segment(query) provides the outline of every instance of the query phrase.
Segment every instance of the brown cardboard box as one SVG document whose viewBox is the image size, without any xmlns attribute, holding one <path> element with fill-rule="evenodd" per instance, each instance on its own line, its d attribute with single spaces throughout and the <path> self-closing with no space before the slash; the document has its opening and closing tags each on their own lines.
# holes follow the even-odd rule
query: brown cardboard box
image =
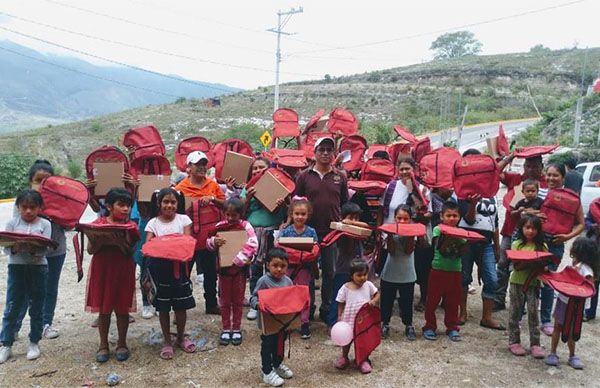
<svg viewBox="0 0 600 388">
<path fill-rule="evenodd" d="M 281 237 L 277 240 L 279 244 L 290 248 L 306 251 L 311 251 L 315 243 L 312 237 Z"/>
<path fill-rule="evenodd" d="M 499 157 L 497 150 L 498 148 L 498 136 L 494 136 L 496 137 L 487 138 L 486 141 L 487 145 L 488 153 L 491 156 L 495 159 L 498 159 Z"/>
<path fill-rule="evenodd" d="M 230 231 L 226 231 L 218 232 L 217 235 L 225 239 L 226 243 L 219 248 L 219 261 L 220 267 L 230 267 L 235 264 L 233 264 L 233 259 L 240 251 L 242 249 L 248 238 L 247 232 L 244 230 L 234 230 Z"/>
<path fill-rule="evenodd" d="M 360 236 L 370 236 L 372 232 L 372 230 L 366 228 L 358 227 L 357 226 L 344 224 L 340 222 L 331 222 L 330 224 L 330 228 L 334 230 L 339 230 L 343 231 Z"/>
<path fill-rule="evenodd" d="M 287 328 L 289 330 L 298 330 L 301 326 L 301 322 L 300 313 L 293 313 L 287 314 L 275 315 L 260 311 L 261 317 L 263 335 L 268 335 L 277 334 L 281 330 L 285 323 L 292 321 Z M 280 323 L 283 322 L 284 324 Z"/>
<path fill-rule="evenodd" d="M 94 194 L 101 196 L 106 195 L 111 188 L 118 187 L 124 187 L 124 184 L 122 180 L 122 176 L 124 172 L 124 166 L 122 162 L 95 162 L 93 166 L 93 174 L 97 184 L 94 190 Z"/>
<path fill-rule="evenodd" d="M 254 160 L 252 157 L 231 151 L 227 151 L 225 158 L 223 167 L 221 177 L 224 180 L 232 176 L 235 180 L 236 185 L 241 185 L 247 183 L 248 179 L 249 172 L 252 164 Z"/>
<path fill-rule="evenodd" d="M 272 213 L 277 207 L 277 200 L 281 198 L 286 198 L 290 193 L 287 188 L 276 179 L 273 175 L 268 172 L 266 172 L 257 182 L 254 186 L 256 191 L 255 198 L 259 201 Z"/>
<path fill-rule="evenodd" d="M 138 189 L 138 200 L 141 202 L 150 202 L 152 195 L 156 190 L 160 190 L 170 186 L 170 175 L 137 175 L 140 182 Z"/>
</svg>

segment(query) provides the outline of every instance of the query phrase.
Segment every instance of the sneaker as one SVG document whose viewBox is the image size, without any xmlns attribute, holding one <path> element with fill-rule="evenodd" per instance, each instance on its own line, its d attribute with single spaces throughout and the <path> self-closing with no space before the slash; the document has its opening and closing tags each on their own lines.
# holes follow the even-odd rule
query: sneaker
<svg viewBox="0 0 600 388">
<path fill-rule="evenodd" d="M 310 327 L 309 323 L 305 323 L 301 325 L 300 333 L 301 335 L 301 339 L 307 339 L 311 338 L 311 334 Z"/>
<path fill-rule="evenodd" d="M 568 360 L 568 365 L 575 369 L 580 370 L 584 369 L 585 366 L 584 365 L 580 359 L 575 355 L 571 356 L 570 356 Z"/>
<path fill-rule="evenodd" d="M 250 308 L 247 313 L 246 318 L 249 320 L 256 320 L 258 316 L 258 312 L 256 309 Z"/>
<path fill-rule="evenodd" d="M 47 339 L 54 339 L 58 337 L 59 337 L 59 331 L 50 325 L 46 324 L 43 329 L 43 337 Z"/>
<path fill-rule="evenodd" d="M 417 337 L 416 338 L 416 333 L 414 327 L 412 326 L 407 326 L 405 329 L 405 335 L 409 341 L 415 341 Z"/>
<path fill-rule="evenodd" d="M 293 377 L 293 373 L 290 368 L 283 364 L 281 364 L 276 368 L 274 369 L 277 375 L 282 378 L 285 379 L 290 379 Z"/>
<path fill-rule="evenodd" d="M 12 347 L 10 346 L 1 346 L 0 349 L 0 364 L 2 364 L 4 363 L 11 357 L 12 353 Z"/>
<path fill-rule="evenodd" d="M 268 385 L 270 386 L 274 386 L 276 387 L 281 386 L 284 384 L 284 380 L 277 374 L 275 370 L 273 370 L 268 374 L 264 374 L 263 372 L 263 382 Z"/>
<path fill-rule="evenodd" d="M 434 330 L 428 329 L 423 332 L 423 337 L 428 340 L 437 340 L 437 335 Z"/>
<path fill-rule="evenodd" d="M 359 369 L 362 374 L 366 374 L 371 373 L 372 369 L 372 367 L 369 361 L 364 361 L 360 364 Z"/>
<path fill-rule="evenodd" d="M 147 305 L 149 306 L 143 306 L 142 313 L 142 318 L 145 319 L 150 319 L 155 316 L 155 311 L 153 307 L 154 306 Z"/>
<path fill-rule="evenodd" d="M 235 346 L 239 346 L 242 342 L 242 333 L 239 331 L 233 331 L 231 335 L 231 343 Z"/>
<path fill-rule="evenodd" d="M 537 359 L 544 359 L 545 357 L 545 352 L 543 348 L 541 346 L 537 345 L 534 345 L 530 347 L 530 350 L 531 356 Z"/>
<path fill-rule="evenodd" d="M 388 338 L 389 338 L 390 333 L 390 329 L 389 325 L 385 325 L 385 323 L 382 327 L 381 332 L 381 337 L 385 339 Z"/>
<path fill-rule="evenodd" d="M 340 356 L 335 362 L 334 364 L 335 368 L 342 370 L 347 368 L 350 362 L 348 358 L 343 356 Z"/>
<path fill-rule="evenodd" d="M 554 331 L 554 327 L 553 327 L 552 323 L 548 322 L 549 323 L 543 323 L 541 327 L 541 331 L 546 335 L 548 336 L 552 336 Z"/>
<path fill-rule="evenodd" d="M 41 352 L 39 347 L 37 343 L 34 343 L 30 342 L 26 356 L 28 360 L 34 360 L 40 357 Z"/>
<path fill-rule="evenodd" d="M 228 346 L 231 341 L 231 333 L 228 331 L 223 331 L 221 334 L 219 341 L 219 344 L 223 346 Z"/>
<path fill-rule="evenodd" d="M 202 274 L 198 274 L 195 279 L 196 286 L 197 285 L 199 286 L 203 285 L 204 277 L 204 275 Z"/>
<path fill-rule="evenodd" d="M 516 356 L 524 356 L 526 353 L 525 349 L 523 347 L 520 343 L 514 343 L 509 345 L 509 349 L 512 354 Z"/>
<path fill-rule="evenodd" d="M 558 366 L 559 362 L 559 358 L 555 353 L 551 353 L 547 355 L 545 361 L 546 365 L 553 366 Z"/>
</svg>

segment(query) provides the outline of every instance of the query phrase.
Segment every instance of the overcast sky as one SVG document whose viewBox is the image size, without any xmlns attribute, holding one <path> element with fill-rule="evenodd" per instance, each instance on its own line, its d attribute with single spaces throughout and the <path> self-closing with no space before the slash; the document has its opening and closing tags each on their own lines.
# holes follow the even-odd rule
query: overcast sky
<svg viewBox="0 0 600 388">
<path fill-rule="evenodd" d="M 323 78 L 326 73 L 336 76 L 418 63 L 432 59 L 430 43 L 443 32 L 465 29 L 472 31 L 483 44 L 482 54 L 491 54 L 528 51 L 530 47 L 540 43 L 553 49 L 580 47 L 599 47 L 600 0 L 518 0 L 488 1 L 462 0 L 446 1 L 420 0 L 416 1 L 278 0 L 229 1 L 187 0 L 1 0 L 0 11 L 20 18 L 0 15 L 0 26 L 65 46 L 140 67 L 197 80 L 220 83 L 243 88 L 251 88 L 274 84 L 276 35 L 265 30 L 276 26 L 277 11 L 302 6 L 304 12 L 292 16 L 284 30 L 295 35 L 282 37 L 281 82 Z M 72 52 L 0 29 L 0 39 L 7 39 L 43 52 L 73 55 L 97 64 L 110 65 L 103 61 Z M 88 35 L 115 42 L 110 43 L 83 36 Z M 148 50 L 167 52 L 170 56 Z M 130 46 L 146 47 L 147 51 Z M 79 33 L 74 34 L 56 28 Z"/>
</svg>

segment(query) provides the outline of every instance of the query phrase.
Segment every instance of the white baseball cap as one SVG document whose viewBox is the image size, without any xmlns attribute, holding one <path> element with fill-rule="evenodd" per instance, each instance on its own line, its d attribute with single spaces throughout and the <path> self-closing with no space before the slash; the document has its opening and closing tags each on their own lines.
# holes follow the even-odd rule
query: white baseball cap
<svg viewBox="0 0 600 388">
<path fill-rule="evenodd" d="M 188 154 L 188 155 L 186 159 L 187 164 L 195 164 L 199 162 L 203 159 L 207 161 L 208 163 L 208 159 L 206 155 L 206 154 L 200 151 L 193 151 Z"/>
<path fill-rule="evenodd" d="M 314 149 L 316 150 L 318 146 L 322 144 L 323 142 L 327 141 L 331 142 L 332 146 L 336 147 L 335 146 L 335 142 L 333 138 L 331 137 L 322 137 L 317 139 L 314 145 Z"/>
</svg>

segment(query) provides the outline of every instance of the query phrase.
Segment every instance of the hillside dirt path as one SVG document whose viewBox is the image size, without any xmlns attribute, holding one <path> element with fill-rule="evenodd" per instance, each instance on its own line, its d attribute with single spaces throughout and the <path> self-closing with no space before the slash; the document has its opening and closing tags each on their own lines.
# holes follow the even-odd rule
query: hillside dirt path
<svg viewBox="0 0 600 388">
<path fill-rule="evenodd" d="M 174 360 L 164 361 L 158 357 L 160 346 L 144 344 L 153 331 L 160 331 L 158 319 L 143 320 L 139 312 L 134 314 L 136 322 L 130 325 L 127 341 L 133 355 L 127 362 L 119 363 L 112 357 L 105 365 L 96 363 L 94 357 L 99 343 L 97 330 L 89 326 L 95 316 L 84 312 L 85 282 L 77 283 L 74 255 L 71 249 L 67 257 L 61 280 L 55 323 L 61 334 L 58 339 L 40 341 L 42 356 L 36 361 L 27 361 L 25 357 L 27 344 L 28 317 L 13 349 L 14 357 L 0 367 L 0 386 L 81 386 L 85 383 L 104 387 L 107 374 L 115 372 L 122 376 L 124 386 L 263 386 L 260 371 L 260 339 L 256 323 L 243 319 L 244 342 L 240 347 L 216 345 L 220 329 L 220 317 L 204 315 L 201 287 L 196 286 L 194 292 L 198 307 L 189 312 L 187 331 L 195 337 L 208 339 L 207 350 L 188 355 L 176 347 Z M 560 368 L 547 367 L 543 361 L 528 357 L 514 357 L 507 351 L 507 333 L 485 329 L 478 325 L 481 309 L 479 294 L 469 298 L 469 320 L 461 330 L 463 342 L 453 344 L 443 334 L 434 342 L 423 340 L 420 328 L 424 321 L 422 313 L 416 312 L 414 319 L 418 334 L 417 342 L 409 342 L 404 338 L 402 325 L 396 311 L 391 323 L 392 331 L 390 339 L 385 340 L 372 355 L 373 372 L 365 377 L 355 369 L 337 372 L 332 363 L 341 351 L 329 342 L 325 325 L 320 322 L 312 322 L 312 338 L 305 341 L 294 334 L 291 343 L 291 358 L 284 361 L 296 373 L 286 386 L 344 386 L 369 384 L 375 386 L 562 386 L 597 385 L 600 380 L 600 355 L 599 351 L 600 321 L 584 323 L 582 339 L 577 343 L 577 353 L 586 365 L 585 371 L 575 371 L 566 364 L 568 354 L 566 345 L 561 343 L 559 347 Z M 7 268 L 4 254 L 0 266 L 0 310 L 4 311 Z M 528 346 L 526 317 L 522 326 L 522 342 Z M 114 353 L 116 329 L 113 319 L 110 336 Z M 504 311 L 494 315 L 507 324 L 508 312 Z M 548 350 L 551 339 L 542 334 L 542 343 Z M 438 309 L 438 327 L 443 328 L 442 311 Z M 562 265 L 570 261 L 567 253 Z M 142 303 L 137 290 L 139 310 Z M 89 265 L 89 256 L 84 263 Z"/>
</svg>

